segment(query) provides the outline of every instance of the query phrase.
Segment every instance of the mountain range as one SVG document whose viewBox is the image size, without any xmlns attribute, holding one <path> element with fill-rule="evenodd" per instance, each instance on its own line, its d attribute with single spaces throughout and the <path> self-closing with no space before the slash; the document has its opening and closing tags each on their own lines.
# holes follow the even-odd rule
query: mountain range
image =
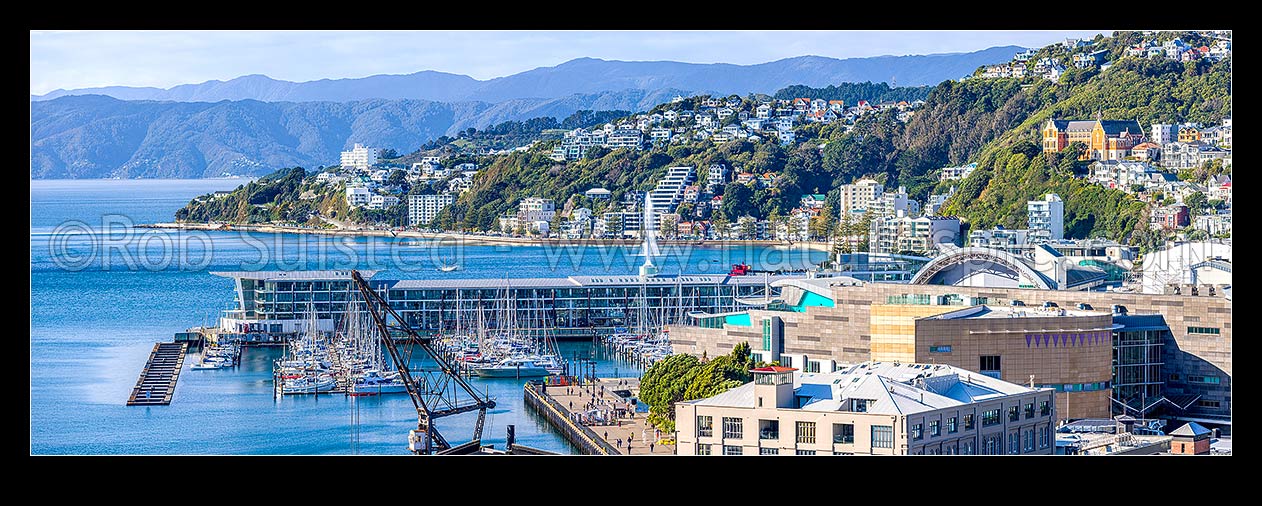
<svg viewBox="0 0 1262 506">
<path fill-rule="evenodd" d="M 30 98 L 34 101 L 54 99 L 66 95 L 104 95 L 125 100 L 161 100 L 191 102 L 215 102 L 223 100 L 301 101 L 328 101 L 341 102 L 371 99 L 418 99 L 444 102 L 475 101 L 494 103 L 515 99 L 558 98 L 578 94 L 591 94 L 614 90 L 656 90 L 672 88 L 697 93 L 731 94 L 772 93 L 783 87 L 796 84 L 819 87 L 844 82 L 895 82 L 905 86 L 931 85 L 971 73 L 979 66 L 1007 60 L 1024 48 L 1010 45 L 966 53 L 837 59 L 817 56 L 802 56 L 753 65 L 700 64 L 665 61 L 615 61 L 581 57 L 552 67 L 543 67 L 507 76 L 481 81 L 465 75 L 428 71 L 402 75 L 379 75 L 349 79 L 324 79 L 306 82 L 283 81 L 256 74 L 228 80 L 179 85 L 168 89 L 118 86 L 55 91 Z"/>
<path fill-rule="evenodd" d="M 819 86 L 844 82 L 885 81 L 895 77 L 901 85 L 933 84 L 970 73 L 981 65 L 1008 60 L 1023 48 L 1008 46 L 957 54 L 839 59 L 806 56 L 753 65 L 610 61 L 584 58 L 486 81 L 435 71 L 295 83 L 258 75 L 179 86 L 168 89 L 121 87 L 62 90 L 31 98 L 31 178 L 174 177 L 211 177 L 226 174 L 259 175 L 287 166 L 311 167 L 337 163 L 338 153 L 356 143 L 408 152 L 434 138 L 468 128 L 542 116 L 562 118 L 582 109 L 644 111 L 677 95 L 770 93 L 792 84 Z"/>
</svg>

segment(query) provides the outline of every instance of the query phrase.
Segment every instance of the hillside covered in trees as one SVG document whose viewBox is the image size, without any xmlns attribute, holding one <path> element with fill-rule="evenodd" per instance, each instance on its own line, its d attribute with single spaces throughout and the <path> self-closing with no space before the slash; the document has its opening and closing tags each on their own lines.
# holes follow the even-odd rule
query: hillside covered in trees
<svg viewBox="0 0 1262 506">
<path fill-rule="evenodd" d="M 658 145 L 642 150 L 590 148 L 582 159 L 558 162 L 547 157 L 557 140 L 546 140 L 525 151 L 476 159 L 481 169 L 469 190 L 437 217 L 436 226 L 449 230 L 488 231 L 497 229 L 496 219 L 530 196 L 554 199 L 562 212 L 582 205 L 599 213 L 607 204 L 587 201 L 581 193 L 596 186 L 611 189 L 615 203 L 625 192 L 649 190 L 669 166 L 695 165 L 702 181 L 710 164 L 723 163 L 737 172 L 775 175 L 773 183 L 755 186 L 727 184 L 715 218 L 729 221 L 746 214 L 763 220 L 786 215 L 806 193 L 827 193 L 824 228 L 834 230 L 839 186 L 863 177 L 872 177 L 889 187 L 906 186 L 913 199 L 946 192 L 949 184 L 938 182 L 938 168 L 976 162 L 979 168 L 966 180 L 953 182 L 958 188 L 941 213 L 961 216 L 971 227 L 1023 227 L 1025 201 L 1048 192 L 1058 193 L 1065 201 L 1066 235 L 1073 238 L 1100 237 L 1139 244 L 1146 240 L 1145 204 L 1119 190 L 1110 190 L 1073 177 L 1086 168 L 1076 157 L 1041 153 L 1039 127 L 1049 119 L 1128 119 L 1142 124 L 1187 122 L 1216 123 L 1231 115 L 1231 58 L 1185 62 L 1125 57 L 1125 48 L 1139 40 L 1142 34 L 1127 32 L 1097 39 L 1089 50 L 1107 50 L 1111 68 L 1076 69 L 1071 65 L 1057 83 L 1038 77 L 946 81 L 928 90 L 923 106 L 902 122 L 894 109 L 860 116 L 854 122 L 806 123 L 795 126 L 796 143 L 782 146 L 770 138 L 715 143 L 708 139 Z M 847 93 L 878 93 L 870 102 L 894 98 L 879 93 L 918 93 L 917 89 L 891 88 L 883 84 L 860 83 L 823 88 L 830 96 L 847 97 Z M 506 123 L 465 137 L 530 135 L 531 129 L 551 127 L 555 120 Z M 649 113 L 698 109 L 702 96 L 656 106 Z M 1053 58 L 1068 63 L 1075 51 L 1050 45 L 1037 51 L 1034 58 Z M 1195 34 L 1163 33 L 1147 35 L 1148 40 L 1179 37 L 1195 42 Z M 781 90 L 776 96 L 812 95 L 811 89 L 792 87 Z M 766 96 L 750 95 L 739 100 L 746 111 Z M 687 203 L 678 210 L 685 220 L 693 210 Z M 575 124 L 611 120 L 604 116 Z M 236 211 L 253 217 L 262 211 Z"/>
</svg>

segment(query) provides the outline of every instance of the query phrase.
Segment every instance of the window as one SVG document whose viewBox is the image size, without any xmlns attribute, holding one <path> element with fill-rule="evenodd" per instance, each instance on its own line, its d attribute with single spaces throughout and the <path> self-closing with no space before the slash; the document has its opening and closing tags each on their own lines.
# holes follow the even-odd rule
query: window
<svg viewBox="0 0 1262 506">
<path fill-rule="evenodd" d="M 712 455 L 712 444 L 702 444 L 698 443 L 696 450 L 696 455 Z"/>
<path fill-rule="evenodd" d="M 854 443 L 854 424 L 833 424 L 833 439 L 834 443 L 846 444 L 850 444 Z"/>
<path fill-rule="evenodd" d="M 771 324 L 772 322 L 770 318 L 767 318 L 762 321 L 763 325 L 762 340 L 762 350 L 771 351 Z"/>
<path fill-rule="evenodd" d="M 713 423 L 712 416 L 698 415 L 697 417 L 697 437 L 709 437 L 713 436 Z"/>
<path fill-rule="evenodd" d="M 760 362 L 763 362 L 764 360 L 762 353 L 754 352 L 751 355 L 752 361 L 756 364 Z"/>
<path fill-rule="evenodd" d="M 980 366 L 979 371 L 985 374 L 988 372 L 995 372 L 1000 371 L 1000 356 L 996 355 L 984 355 L 980 357 Z"/>
<path fill-rule="evenodd" d="M 760 448 L 759 453 L 761 455 L 778 455 L 778 448 Z"/>
<path fill-rule="evenodd" d="M 970 413 L 971 414 L 965 414 L 963 419 L 964 425 L 964 430 L 970 430 L 974 429 L 975 425 L 974 419 L 974 415 Z"/>
<path fill-rule="evenodd" d="M 960 455 L 974 455 L 974 439 L 970 438 L 963 441 L 960 446 Z"/>
<path fill-rule="evenodd" d="M 1047 426 L 1043 426 L 1039 428 L 1039 449 L 1047 449 L 1050 445 L 1050 428 Z"/>
<path fill-rule="evenodd" d="M 780 365 L 786 367 L 793 367 L 792 357 L 786 355 L 782 355 L 780 359 Z"/>
<path fill-rule="evenodd" d="M 852 399 L 852 407 L 854 412 L 867 412 L 867 399 Z"/>
<path fill-rule="evenodd" d="M 929 422 L 929 433 L 930 437 L 935 437 L 940 436 L 941 432 L 940 431 L 940 422 L 937 420 L 933 420 Z"/>
<path fill-rule="evenodd" d="M 1025 419 L 1032 419 L 1035 415 L 1034 404 L 1035 403 L 1031 402 L 1024 405 Z"/>
<path fill-rule="evenodd" d="M 952 350 L 952 346 L 948 345 L 943 346 L 930 346 L 929 351 L 931 353 L 950 353 Z"/>
<path fill-rule="evenodd" d="M 796 439 L 797 443 L 810 444 L 814 444 L 816 441 L 816 422 L 808 422 L 798 421 L 796 424 Z"/>
<path fill-rule="evenodd" d="M 1220 378 L 1216 376 L 1209 376 L 1189 375 L 1187 379 L 1188 382 L 1196 383 L 1213 384 L 1220 384 Z"/>
<path fill-rule="evenodd" d="M 1193 327 L 1189 326 L 1186 331 L 1190 334 L 1209 334 L 1216 335 L 1220 334 L 1220 329 L 1216 327 Z"/>
<path fill-rule="evenodd" d="M 872 448 L 893 448 L 893 426 L 871 426 L 871 444 Z"/>
<path fill-rule="evenodd" d="M 1013 432 L 1008 434 L 1008 454 L 1013 454 L 1011 455 L 1019 454 L 1019 432 Z"/>
<path fill-rule="evenodd" d="M 1050 404 L 1048 400 L 1040 401 L 1040 405 L 1039 409 L 1040 413 L 1040 416 L 1046 416 L 1050 415 Z"/>
<path fill-rule="evenodd" d="M 1008 420 L 1014 422 L 1019 421 L 1020 417 L 1019 416 L 1019 410 L 1018 406 L 1010 406 L 1008 412 Z"/>
<path fill-rule="evenodd" d="M 796 455 L 816 455 L 816 451 L 814 450 L 806 450 L 798 449 L 800 450 L 796 450 Z"/>
<path fill-rule="evenodd" d="M 1034 430 L 1028 431 L 1023 431 L 1023 451 L 1027 453 L 1034 450 Z"/>
<path fill-rule="evenodd" d="M 957 417 L 949 417 L 947 420 L 947 429 L 948 433 L 956 433 L 958 428 L 957 423 Z"/>
<path fill-rule="evenodd" d="M 741 418 L 729 417 L 723 417 L 723 438 L 730 438 L 739 439 L 743 437 L 743 421 Z"/>
<path fill-rule="evenodd" d="M 982 447 L 982 455 L 992 455 L 997 454 L 999 444 L 997 441 L 997 436 L 993 435 L 985 436 Z"/>
<path fill-rule="evenodd" d="M 807 360 L 804 364 L 805 372 L 812 373 L 819 373 L 821 369 L 821 362 L 814 360 Z"/>
<path fill-rule="evenodd" d="M 923 439 L 923 424 L 913 424 L 911 427 L 911 431 L 912 439 L 917 440 Z"/>
<path fill-rule="evenodd" d="M 743 455 L 743 449 L 741 446 L 725 445 L 723 447 L 723 455 Z"/>
<path fill-rule="evenodd" d="M 1220 408 L 1220 402 L 1213 400 L 1197 400 L 1197 406 L 1207 408 Z"/>
<path fill-rule="evenodd" d="M 984 427 L 996 425 L 1000 423 L 1000 409 L 985 410 L 982 415 L 982 426 Z"/>
<path fill-rule="evenodd" d="M 759 439 L 766 440 L 773 440 L 779 438 L 779 424 L 778 420 L 759 420 Z"/>
<path fill-rule="evenodd" d="M 1169 377 L 1171 381 L 1176 381 L 1180 380 L 1180 375 L 1176 373 L 1172 373 Z"/>
</svg>

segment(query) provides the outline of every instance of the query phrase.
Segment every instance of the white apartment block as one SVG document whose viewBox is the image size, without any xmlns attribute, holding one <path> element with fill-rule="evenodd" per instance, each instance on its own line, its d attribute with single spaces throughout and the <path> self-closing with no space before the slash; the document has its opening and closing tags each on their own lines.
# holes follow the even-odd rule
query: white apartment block
<svg viewBox="0 0 1262 506">
<path fill-rule="evenodd" d="M 341 165 L 344 169 L 352 167 L 357 169 L 366 170 L 377 162 L 378 149 L 372 148 L 367 148 L 360 144 L 356 143 L 350 151 L 345 151 L 341 152 Z"/>
<path fill-rule="evenodd" d="M 679 203 L 683 201 L 684 193 L 687 186 L 695 180 L 696 176 L 695 168 L 690 166 L 670 167 L 664 177 L 660 180 L 655 188 L 649 193 L 649 200 L 653 203 L 654 211 L 658 213 L 665 213 L 674 212 Z"/>
<path fill-rule="evenodd" d="M 365 208 L 373 210 L 380 210 L 388 208 L 397 204 L 401 200 L 397 197 L 390 195 L 373 194 Z"/>
<path fill-rule="evenodd" d="M 860 214 L 868 210 L 874 200 L 878 198 L 883 192 L 883 185 L 871 179 L 862 179 L 854 183 L 841 186 L 840 203 L 840 214 L 844 216 L 849 213 Z"/>
<path fill-rule="evenodd" d="M 1027 201 L 1028 221 L 1028 228 L 1032 236 L 1040 236 L 1048 240 L 1059 240 L 1064 238 L 1063 213 L 1063 202 L 1059 196 L 1053 193 L 1048 193 L 1042 199 Z M 1045 231 L 1040 234 L 1039 230 Z"/>
<path fill-rule="evenodd" d="M 1177 141 L 1178 129 L 1174 124 L 1162 124 L 1154 123 L 1151 127 L 1151 136 L 1149 141 L 1161 145 Z"/>
<path fill-rule="evenodd" d="M 520 222 L 533 222 L 542 221 L 546 222 L 551 220 L 555 214 L 555 204 L 553 200 L 549 199 L 534 197 L 523 199 L 519 204 L 517 217 Z"/>
<path fill-rule="evenodd" d="M 937 454 L 1046 455 L 1054 454 L 1055 392 L 1048 388 L 1030 388 L 948 365 L 868 362 L 823 373 L 802 373 L 790 367 L 765 367 L 752 370 L 755 380 L 712 397 L 675 404 L 678 455 L 933 455 Z"/>
<path fill-rule="evenodd" d="M 414 227 L 429 225 L 442 209 L 454 202 L 455 196 L 449 192 L 444 194 L 430 195 L 409 195 L 408 200 L 409 224 Z"/>
<path fill-rule="evenodd" d="M 881 217 L 872 219 L 869 240 L 869 251 L 875 253 L 891 253 L 912 252 L 919 255 L 932 256 L 936 253 L 936 246 L 941 243 L 954 244 L 959 234 L 959 219 L 954 217 L 924 216 L 916 218 L 903 216 L 901 217 Z"/>
<path fill-rule="evenodd" d="M 967 178 L 977 167 L 977 163 L 970 163 L 970 164 L 958 167 L 942 167 L 940 175 L 940 181 L 954 180 Z"/>
<path fill-rule="evenodd" d="M 372 193 L 368 188 L 360 186 L 348 186 L 346 189 L 346 198 L 347 202 L 350 207 L 358 207 L 368 205 L 371 200 Z"/>
</svg>

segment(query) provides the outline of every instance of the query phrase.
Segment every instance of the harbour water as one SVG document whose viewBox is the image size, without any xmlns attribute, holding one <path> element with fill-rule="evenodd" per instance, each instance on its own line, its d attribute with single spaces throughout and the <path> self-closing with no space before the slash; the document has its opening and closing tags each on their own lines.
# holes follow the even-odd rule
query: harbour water
<svg viewBox="0 0 1262 506">
<path fill-rule="evenodd" d="M 232 306 L 232 282 L 208 272 L 259 269 L 359 268 L 380 270 L 383 275 L 406 279 L 560 277 L 575 274 L 634 274 L 639 261 L 634 248 L 459 245 L 452 242 L 407 242 L 392 238 L 348 238 L 308 235 L 135 229 L 129 225 L 172 221 L 174 211 L 199 194 L 234 188 L 244 180 L 95 180 L 87 181 L 31 181 L 31 453 L 40 454 L 406 454 L 406 432 L 416 425 L 416 413 L 406 396 L 354 398 L 339 395 L 274 399 L 270 364 L 280 349 L 248 348 L 238 369 L 182 372 L 171 406 L 127 407 L 124 403 L 154 342 L 170 340 L 173 334 L 195 325 L 213 325 L 218 311 Z M 757 269 L 803 268 L 824 259 L 824 252 L 762 247 L 664 249 L 663 272 L 725 273 L 729 263 L 745 262 Z M 489 413 L 483 442 L 503 447 L 506 425 L 514 423 L 519 443 L 566 454 L 574 450 L 522 404 L 521 379 L 473 380 L 476 388 L 488 390 L 500 405 Z M 641 372 L 632 365 L 601 357 L 599 347 L 587 342 L 561 342 L 562 355 L 596 354 L 598 375 L 634 376 Z M 440 420 L 439 427 L 452 442 L 468 440 L 477 415 L 466 414 Z M 461 270 L 440 273 L 435 266 L 458 263 Z"/>
</svg>

